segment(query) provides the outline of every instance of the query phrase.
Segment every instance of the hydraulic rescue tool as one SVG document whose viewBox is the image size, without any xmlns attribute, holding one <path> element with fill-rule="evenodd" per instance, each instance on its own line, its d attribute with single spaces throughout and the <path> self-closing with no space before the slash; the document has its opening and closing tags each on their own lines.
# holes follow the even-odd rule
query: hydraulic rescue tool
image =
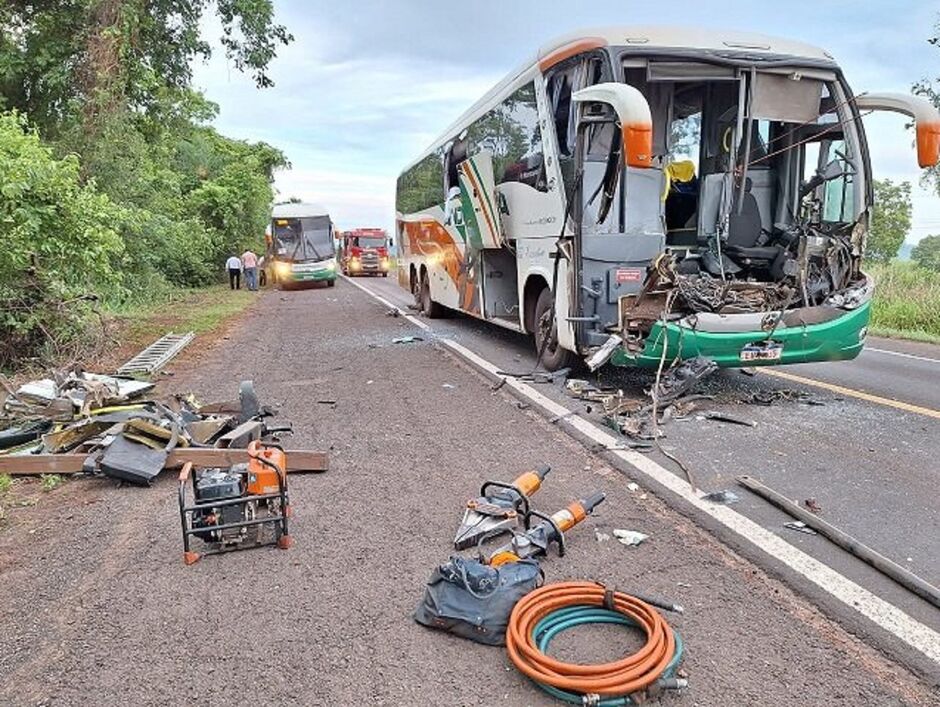
<svg viewBox="0 0 940 707">
<path fill-rule="evenodd" d="M 248 461 L 225 468 L 194 468 L 192 463 L 185 464 L 179 475 L 179 508 L 182 527 L 185 564 L 193 564 L 205 555 L 274 544 L 283 549 L 289 548 L 292 540 L 288 532 L 290 509 L 287 487 L 287 463 L 285 451 L 278 445 L 253 440 L 247 449 Z M 205 544 L 201 552 L 191 550 L 192 535 Z M 188 502 L 187 486 L 192 487 L 193 503 Z"/>
<path fill-rule="evenodd" d="M 536 558 L 547 553 L 549 546 L 553 542 L 557 544 L 560 557 L 565 554 L 565 533 L 586 518 L 605 498 L 604 492 L 596 492 L 585 498 L 574 502 L 550 516 L 534 511 L 527 512 L 526 523 L 527 527 L 531 518 L 539 518 L 541 522 L 522 533 L 515 533 L 511 541 L 491 554 L 486 564 L 496 567 L 511 562 Z"/>
<path fill-rule="evenodd" d="M 529 497 L 537 491 L 551 469 L 547 465 L 533 471 L 526 471 L 509 484 L 496 481 L 487 481 L 480 487 L 480 496 L 467 502 L 467 506 L 454 540 L 455 549 L 460 550 L 472 547 L 487 539 L 522 526 L 528 530 L 529 512 Z"/>
</svg>

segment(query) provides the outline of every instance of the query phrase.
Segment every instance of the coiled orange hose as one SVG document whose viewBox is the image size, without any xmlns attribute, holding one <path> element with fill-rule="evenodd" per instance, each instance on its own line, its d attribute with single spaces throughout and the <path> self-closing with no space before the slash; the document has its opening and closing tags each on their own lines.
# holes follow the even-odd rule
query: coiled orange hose
<svg viewBox="0 0 940 707">
<path fill-rule="evenodd" d="M 534 681 L 563 690 L 603 696 L 623 696 L 646 689 L 660 677 L 674 657 L 676 646 L 673 632 L 661 615 L 647 603 L 622 592 L 612 592 L 607 607 L 631 619 L 647 634 L 647 642 L 639 651 L 620 660 L 598 665 L 588 665 L 564 663 L 547 656 L 537 648 L 533 634 L 536 624 L 549 613 L 577 605 L 605 606 L 605 587 L 589 582 L 560 582 L 545 585 L 522 598 L 513 609 L 507 631 L 507 648 L 510 658 L 518 670 Z"/>
</svg>

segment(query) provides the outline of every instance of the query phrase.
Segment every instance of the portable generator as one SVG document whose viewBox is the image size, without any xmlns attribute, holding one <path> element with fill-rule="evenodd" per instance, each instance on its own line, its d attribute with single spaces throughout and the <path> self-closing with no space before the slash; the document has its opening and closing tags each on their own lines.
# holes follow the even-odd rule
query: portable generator
<svg viewBox="0 0 940 707">
<path fill-rule="evenodd" d="M 288 549 L 292 542 L 287 528 L 290 509 L 287 487 L 287 463 L 285 451 L 277 445 L 253 441 L 248 448 L 248 461 L 225 468 L 194 468 L 190 462 L 183 466 L 179 476 L 179 505 L 182 527 L 185 564 L 194 564 L 204 555 L 275 544 L 282 549 Z M 204 544 L 200 552 L 193 551 L 190 544 L 194 536 Z M 193 499 L 189 504 L 189 488 Z"/>
</svg>

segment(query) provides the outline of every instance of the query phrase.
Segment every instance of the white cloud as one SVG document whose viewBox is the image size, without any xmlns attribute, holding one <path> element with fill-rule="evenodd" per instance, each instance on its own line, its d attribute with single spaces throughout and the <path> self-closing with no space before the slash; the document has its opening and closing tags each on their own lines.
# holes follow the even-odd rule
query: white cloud
<svg viewBox="0 0 940 707">
<path fill-rule="evenodd" d="M 295 195 L 326 203 L 340 227 L 393 224 L 394 181 L 399 171 L 490 86 L 550 38 L 581 26 L 609 24 L 674 24 L 730 27 L 791 37 L 826 47 L 840 62 L 854 90 L 905 91 L 925 74 L 940 75 L 940 52 L 926 43 L 938 9 L 931 3 L 913 0 L 852 5 L 814 0 L 742 3 L 724 0 L 646 5 L 610 0 L 579 4 L 564 0 L 517 2 L 478 0 L 473 13 L 487 21 L 468 23 L 449 5 L 432 0 L 389 3 L 378 0 L 357 0 L 356 5 L 278 0 L 278 16 L 297 40 L 282 50 L 269 71 L 277 86 L 259 92 L 248 79 L 229 66 L 220 50 L 208 64 L 196 66 L 196 84 L 222 107 L 217 126 L 228 135 L 251 140 L 264 140 L 284 150 L 295 168 L 278 175 L 277 186 L 283 196 Z M 866 119 L 875 177 L 919 182 L 912 141 L 901 116 L 873 116 Z M 940 198 L 916 188 L 913 239 L 940 230 Z M 208 37 L 218 36 L 218 24 L 208 18 L 206 28 Z"/>
</svg>

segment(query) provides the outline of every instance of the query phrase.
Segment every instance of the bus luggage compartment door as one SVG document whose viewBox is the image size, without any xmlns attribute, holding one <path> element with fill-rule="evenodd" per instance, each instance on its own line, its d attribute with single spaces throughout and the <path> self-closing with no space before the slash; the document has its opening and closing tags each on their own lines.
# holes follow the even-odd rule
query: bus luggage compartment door
<svg viewBox="0 0 940 707">
<path fill-rule="evenodd" d="M 461 206 L 466 227 L 467 239 L 471 247 L 478 250 L 502 247 L 503 235 L 498 206 L 491 152 L 484 150 L 457 165 L 461 197 Z"/>
</svg>

